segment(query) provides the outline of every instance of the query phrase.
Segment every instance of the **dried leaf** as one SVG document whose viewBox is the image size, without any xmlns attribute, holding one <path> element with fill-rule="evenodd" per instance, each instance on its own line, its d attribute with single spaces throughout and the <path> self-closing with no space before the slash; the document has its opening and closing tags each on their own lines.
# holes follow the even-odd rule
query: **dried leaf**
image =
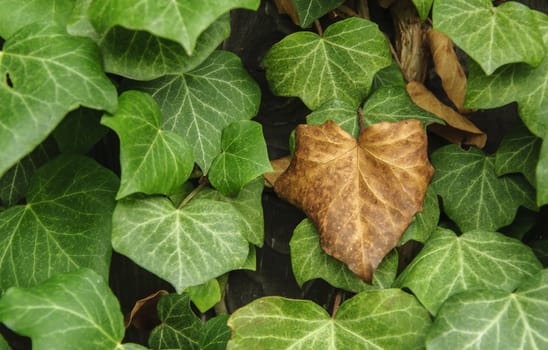
<svg viewBox="0 0 548 350">
<path fill-rule="evenodd" d="M 445 121 L 447 125 L 434 125 L 429 126 L 429 130 L 437 134 L 451 142 L 457 144 L 463 144 L 472 145 L 480 148 L 484 147 L 487 139 L 487 135 L 479 129 L 469 120 L 441 102 L 423 85 L 417 82 L 409 82 L 406 87 L 407 91 L 414 102 L 420 107 L 436 115 Z"/>
<path fill-rule="evenodd" d="M 454 50 L 453 44 L 450 38 L 444 34 L 430 28 L 427 33 L 428 42 L 434 63 L 436 73 L 441 78 L 443 89 L 449 98 L 461 113 L 465 113 L 470 111 L 463 107 L 466 90 L 466 85 L 467 81 L 466 76 Z"/>
<path fill-rule="evenodd" d="M 295 25 L 300 25 L 300 23 L 299 18 L 291 0 L 274 0 L 277 10 L 279 14 L 285 14 L 289 15 L 292 21 Z"/>
<path fill-rule="evenodd" d="M 406 120 L 395 123 L 382 122 L 365 129 L 357 140 L 332 121 L 319 125 L 299 125 L 296 130 L 297 140 L 295 155 L 287 171 L 280 176 L 273 187 L 277 194 L 303 210 L 314 223 L 320 233 L 321 245 L 326 253 L 346 263 L 351 270 L 367 282 L 371 282 L 373 273 L 386 254 L 397 245 L 399 239 L 417 211 L 421 210 L 427 186 L 433 174 L 433 169 L 427 158 L 427 139 L 421 122 L 417 120 Z"/>
<path fill-rule="evenodd" d="M 131 311 L 129 315 L 127 315 L 124 324 L 125 328 L 128 328 L 132 323 L 137 329 L 150 330 L 160 323 L 156 307 L 158 302 L 162 296 L 169 294 L 166 290 L 160 290 L 159 291 L 137 301 Z"/>
<path fill-rule="evenodd" d="M 265 184 L 268 187 L 273 187 L 279 176 L 288 168 L 291 161 L 291 156 L 288 156 L 277 159 L 270 161 L 272 167 L 274 170 L 273 172 L 269 172 L 264 174 Z"/>
</svg>

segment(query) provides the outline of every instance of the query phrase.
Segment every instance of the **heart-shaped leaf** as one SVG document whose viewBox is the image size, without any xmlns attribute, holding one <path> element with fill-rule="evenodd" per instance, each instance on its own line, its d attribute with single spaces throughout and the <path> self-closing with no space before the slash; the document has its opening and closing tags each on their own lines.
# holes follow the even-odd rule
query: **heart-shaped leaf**
<svg viewBox="0 0 548 350">
<path fill-rule="evenodd" d="M 258 348 L 263 349 L 322 349 L 326 350 L 347 349 L 423 349 L 426 334 L 431 322 L 428 313 L 417 301 L 414 297 L 398 289 L 383 290 L 362 292 L 342 304 L 332 319 L 321 306 L 310 301 L 285 299 L 278 297 L 266 297 L 254 301 L 234 312 L 227 323 L 232 330 L 232 337 L 227 346 L 233 350 Z"/>
<path fill-rule="evenodd" d="M 482 289 L 498 289 L 509 292 L 515 290 L 523 280 L 529 278 L 541 270 L 542 266 L 530 248 L 518 240 L 504 236 L 503 234 L 485 231 L 470 231 L 457 237 L 452 231 L 440 228 L 434 232 L 419 254 L 406 268 L 398 278 L 394 286 L 409 288 L 413 293 L 432 314 L 436 315 L 441 305 L 451 296 L 461 292 Z"/>
<path fill-rule="evenodd" d="M 116 26 L 121 26 L 129 29 L 147 31 L 157 36 L 175 41 L 181 44 L 189 55 L 193 54 L 198 38 L 218 17 L 234 8 L 244 8 L 256 11 L 261 1 L 256 0 L 225 0 L 221 1 L 215 0 L 160 0 L 136 2 L 132 0 L 94 0 L 91 5 L 88 14 L 93 25 L 101 35 L 105 35 L 110 29 Z M 161 22 L 158 18 L 162 18 Z"/>
<path fill-rule="evenodd" d="M 548 347 L 548 341 L 546 337 L 548 333 L 548 270 L 542 270 L 519 287 L 515 292 L 511 293 L 495 290 L 485 290 L 466 292 L 453 296 L 442 306 L 427 336 L 426 345 L 428 349 L 443 350 L 450 348 L 496 349 L 543 349 Z"/>
<path fill-rule="evenodd" d="M 448 35 L 453 41 L 480 65 L 486 74 L 490 75 L 499 67 L 505 64 L 516 62 L 524 62 L 532 66 L 536 66 L 545 58 L 545 51 L 542 38 L 542 34 L 535 20 L 533 12 L 525 5 L 512 1 L 506 2 L 495 8 L 490 0 L 435 0 L 433 8 L 433 23 L 435 29 Z M 521 45 L 516 45 L 517 41 Z"/>
<path fill-rule="evenodd" d="M 94 145 L 103 137 L 107 134 L 108 129 L 100 124 L 100 120 L 102 112 L 82 107 L 68 114 L 53 132 L 53 136 L 58 146 L 60 152 L 65 153 L 87 154 Z"/>
<path fill-rule="evenodd" d="M 194 153 L 194 159 L 204 173 L 208 171 L 212 161 L 221 151 L 221 138 L 222 130 L 232 122 L 251 118 L 256 115 L 259 107 L 261 93 L 258 85 L 246 72 L 237 56 L 231 53 L 222 51 L 216 51 L 201 65 L 191 72 L 175 75 L 169 75 L 152 81 L 135 84 L 138 88 L 150 93 L 155 98 L 159 105 L 163 116 L 163 128 L 177 133 L 190 143 Z"/>
<path fill-rule="evenodd" d="M 41 284 L 33 288 L 11 288 L 0 298 L 0 320 L 10 328 L 21 334 L 32 338 L 32 348 L 36 350 L 65 349 L 100 350 L 144 350 L 144 347 L 133 344 L 121 344 L 124 333 L 123 318 L 118 301 L 103 278 L 93 271 L 85 268 L 74 272 L 58 274 Z"/>
<path fill-rule="evenodd" d="M 248 257 L 249 245 L 241 234 L 241 220 L 238 213 L 230 204 L 206 199 L 194 199 L 181 208 L 175 208 L 168 198 L 160 197 L 131 199 L 127 198 L 119 201 L 113 215 L 112 245 L 115 250 L 128 257 L 139 265 L 171 283 L 179 293 L 191 286 L 201 284 L 224 273 L 241 267 Z"/>
<path fill-rule="evenodd" d="M 412 1 L 416 8 L 420 18 L 423 21 L 425 21 L 429 14 L 434 0 L 412 0 Z"/>
<path fill-rule="evenodd" d="M 477 229 L 489 231 L 494 231 L 511 223 L 519 206 L 521 205 L 532 210 L 536 210 L 534 189 L 519 175 L 508 175 L 497 177 L 495 170 L 495 157 L 486 155 L 478 149 L 472 148 L 466 151 L 456 145 L 447 145 L 435 151 L 431 157 L 436 172 L 432 181 L 432 185 L 437 194 L 443 198 L 443 205 L 445 212 L 459 227 L 464 232 Z"/>
<path fill-rule="evenodd" d="M 170 131 L 161 130 L 161 112 L 154 99 L 148 94 L 137 91 L 126 91 L 119 97 L 119 109 L 111 116 L 105 115 L 100 122 L 118 133 L 120 141 L 121 183 L 116 199 L 125 197 L 133 193 L 139 192 L 149 194 L 170 194 L 187 180 L 194 166 L 192 151 L 190 147 L 182 137 Z"/>
<path fill-rule="evenodd" d="M 262 125 L 256 122 L 243 120 L 232 123 L 225 128 L 222 133 L 221 146 L 221 154 L 216 157 L 212 163 L 209 171 L 208 178 L 212 185 L 223 194 L 228 195 L 234 195 L 238 193 L 244 185 L 266 172 L 272 171 L 268 157 L 266 145 L 262 130 Z"/>
<path fill-rule="evenodd" d="M 109 242 L 111 227 L 111 218 L 114 207 L 114 194 L 118 185 L 118 180 L 115 175 L 89 158 L 73 155 L 63 155 L 49 162 L 38 170 L 32 177 L 26 197 L 26 205 L 14 206 L 0 213 L 0 290 L 4 290 L 11 286 L 33 286 L 60 272 L 72 271 L 82 267 L 92 268 L 102 276 L 108 276 L 111 248 Z"/>
<path fill-rule="evenodd" d="M 117 104 L 115 88 L 103 72 L 101 65 L 101 58 L 97 48 L 90 39 L 70 36 L 62 26 L 38 24 L 32 24 L 23 28 L 6 41 L 0 54 L 0 76 L 6 83 L 0 85 L 0 114 L 2 118 L 0 125 L 0 176 L 9 168 L 43 141 L 68 112 L 81 105 L 96 109 L 114 110 Z"/>
<path fill-rule="evenodd" d="M 298 96 L 312 111 L 330 99 L 343 99 L 357 107 L 370 90 L 373 78 L 376 72 L 391 64 L 391 56 L 385 37 L 374 23 L 364 19 L 356 18 L 350 18 L 335 23 L 328 27 L 322 37 L 310 32 L 300 32 L 289 35 L 270 49 L 263 61 L 266 71 L 266 76 L 272 90 L 275 94 L 283 96 Z"/>
<path fill-rule="evenodd" d="M 279 177 L 274 186 L 277 194 L 303 210 L 319 230 L 324 251 L 347 264 L 351 270 L 367 282 L 371 281 L 373 273 L 386 254 L 395 247 L 416 212 L 421 210 L 427 186 L 434 170 L 428 161 L 424 128 L 419 120 L 405 120 L 397 123 L 386 122 L 375 124 L 365 129 L 358 141 L 331 121 L 321 125 L 299 125 L 296 130 L 297 140 L 295 155 L 288 169 Z"/>
<path fill-rule="evenodd" d="M 325 14 L 341 5 L 345 0 L 291 0 L 298 16 L 301 27 L 305 28 L 310 26 L 315 20 L 321 17 Z"/>
<path fill-rule="evenodd" d="M 438 198 L 431 185 L 429 186 L 426 193 L 423 205 L 423 210 L 414 216 L 413 220 L 404 233 L 397 246 L 401 246 L 411 240 L 422 243 L 425 243 L 436 228 L 438 224 L 440 213 Z"/>
</svg>

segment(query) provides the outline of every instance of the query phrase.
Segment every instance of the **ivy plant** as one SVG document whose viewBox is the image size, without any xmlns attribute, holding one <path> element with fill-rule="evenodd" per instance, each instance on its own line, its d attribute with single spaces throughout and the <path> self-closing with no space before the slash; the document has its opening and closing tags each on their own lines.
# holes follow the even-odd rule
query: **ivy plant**
<svg viewBox="0 0 548 350">
<path fill-rule="evenodd" d="M 367 282 L 327 253 L 314 220 L 306 219 L 295 227 L 289 246 L 294 277 L 300 288 L 319 278 L 338 290 L 330 305 L 276 296 L 261 297 L 235 310 L 223 309 L 228 276 L 235 271 L 256 269 L 256 250 L 264 246 L 263 175 L 274 171 L 261 124 L 252 120 L 258 114 L 263 92 L 237 54 L 220 48 L 231 32 L 231 9 L 258 10 L 261 0 L 139 0 L 27 0 L 0 0 L 0 321 L 5 338 L 0 333 L 0 350 L 17 349 L 11 341 L 14 333 L 31 338 L 33 349 L 347 349 L 548 348 L 548 289 L 546 212 L 548 201 L 548 15 L 515 1 L 464 0 L 409 0 L 413 18 L 424 31 L 428 26 L 448 36 L 465 59 L 467 77 L 464 104 L 466 110 L 488 110 L 515 103 L 518 117 L 510 130 L 501 136 L 496 148 L 489 150 L 441 141 L 431 132 L 447 124 L 443 117 L 418 106 L 407 91 L 402 62 L 392 43 L 395 39 L 362 10 L 369 7 L 397 16 L 380 8 L 391 1 L 321 1 L 313 0 L 263 1 L 264 6 L 283 8 L 295 21 L 294 28 L 260 57 L 267 85 L 273 94 L 301 101 L 309 126 L 331 123 L 350 139 L 358 138 L 370 127 L 381 124 L 388 131 L 382 141 L 389 147 L 407 142 L 385 125 L 416 119 L 429 141 L 428 156 L 435 172 L 420 200 L 424 202 Z M 125 342 L 124 315 L 109 285 L 113 250 L 172 286 L 172 292 L 161 297 L 152 313 L 158 318 L 143 344 Z M 389 173 L 369 172 L 370 197 Z M 371 214 L 366 224 L 374 225 L 377 198 L 368 198 Z M 289 141 L 298 155 L 303 146 L 293 135 Z M 408 178 L 400 178 L 397 191 L 405 192 Z M 388 211 L 400 205 L 382 197 Z M 344 187 L 344 199 L 358 188 Z M 344 220 L 353 214 L 341 205 Z M 330 188 L 311 182 L 310 188 Z"/>
</svg>

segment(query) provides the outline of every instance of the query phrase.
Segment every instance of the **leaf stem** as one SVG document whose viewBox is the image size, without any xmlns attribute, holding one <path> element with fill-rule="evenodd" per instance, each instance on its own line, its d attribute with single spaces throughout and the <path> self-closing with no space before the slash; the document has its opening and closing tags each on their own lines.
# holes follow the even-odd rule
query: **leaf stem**
<svg viewBox="0 0 548 350">
<path fill-rule="evenodd" d="M 396 50 L 392 44 L 388 36 L 388 35 L 385 34 L 386 39 L 393 57 L 396 62 L 401 70 L 403 71 L 401 62 L 399 58 Z"/>
<path fill-rule="evenodd" d="M 199 185 L 188 194 L 183 200 L 178 207 L 179 210 L 183 207 L 197 194 L 209 183 L 206 177 L 202 176 L 199 181 Z"/>
<path fill-rule="evenodd" d="M 323 37 L 323 30 L 321 26 L 320 22 L 317 18 L 314 22 L 316 30 L 317 30 L 319 36 L 322 37 Z"/>
<path fill-rule="evenodd" d="M 331 318 L 334 319 L 342 300 L 342 293 L 344 293 L 340 290 L 338 290 L 335 296 L 332 313 Z"/>
<path fill-rule="evenodd" d="M 364 117 L 362 107 L 358 107 L 358 112 L 357 110 L 358 115 L 360 131 L 360 135 L 362 134 L 365 129 Z"/>
</svg>

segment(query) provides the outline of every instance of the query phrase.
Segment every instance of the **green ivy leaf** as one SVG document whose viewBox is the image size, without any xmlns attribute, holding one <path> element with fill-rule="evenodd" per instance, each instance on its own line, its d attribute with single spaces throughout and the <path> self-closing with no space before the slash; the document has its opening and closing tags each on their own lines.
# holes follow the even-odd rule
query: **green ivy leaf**
<svg viewBox="0 0 548 350">
<path fill-rule="evenodd" d="M 111 116 L 105 115 L 100 122 L 112 129 L 118 134 L 120 141 L 121 182 L 117 197 L 119 199 L 137 192 L 149 194 L 170 194 L 186 181 L 190 175 L 194 166 L 192 151 L 190 147 L 183 138 L 173 132 L 162 130 L 161 125 L 161 112 L 155 100 L 148 94 L 137 91 L 126 91 L 119 97 L 118 110 Z"/>
<path fill-rule="evenodd" d="M 206 199 L 194 199 L 181 208 L 175 208 L 168 198 L 160 197 L 150 197 L 119 200 L 113 215 L 112 245 L 115 250 L 131 259 L 139 265 L 171 283 L 179 294 L 190 286 L 201 284 L 224 273 L 241 267 L 248 256 L 248 243 L 241 234 L 241 221 L 238 217 L 238 213 L 230 204 Z"/>
<path fill-rule="evenodd" d="M 333 319 L 318 305 L 310 301 L 285 299 L 280 297 L 267 297 L 255 300 L 233 313 L 227 324 L 232 330 L 232 337 L 228 344 L 229 348 L 234 350 L 259 348 L 264 349 L 287 349 L 292 348 L 327 349 L 423 349 L 426 332 L 431 322 L 427 311 L 422 307 L 414 297 L 398 289 L 387 289 L 360 293 L 342 304 Z"/>
<path fill-rule="evenodd" d="M 207 173 L 212 161 L 221 151 L 221 138 L 222 130 L 232 122 L 251 118 L 256 115 L 259 107 L 261 93 L 258 85 L 246 72 L 237 56 L 231 53 L 223 51 L 216 51 L 201 65 L 193 71 L 176 75 L 169 75 L 149 82 L 135 83 L 136 87 L 150 93 L 155 98 L 159 105 L 163 116 L 163 128 L 177 133 L 190 143 L 194 152 L 194 159 L 204 173 Z"/>
<path fill-rule="evenodd" d="M 405 80 L 402 73 L 401 69 L 398 64 L 394 59 L 389 66 L 382 69 L 376 73 L 373 80 L 372 91 L 376 90 L 381 87 L 400 87 L 405 88 L 406 84 Z"/>
<path fill-rule="evenodd" d="M 542 266 L 530 248 L 519 241 L 499 233 L 484 231 L 470 231 L 457 237 L 452 231 L 439 228 L 432 235 L 416 258 L 409 264 L 396 281 L 395 286 L 409 288 L 419 300 L 432 314 L 436 315 L 442 304 L 451 296 L 461 292 L 482 289 L 498 289 L 510 292 L 519 286 L 523 280 L 532 276 L 542 269 Z"/>
<path fill-rule="evenodd" d="M 98 42 L 100 38 L 99 39 L 99 35 L 91 23 L 88 16 L 88 11 L 91 4 L 94 0 L 76 0 L 70 16 L 67 22 L 66 28 L 68 33 L 75 36 L 82 36 L 91 38 L 93 41 Z"/>
<path fill-rule="evenodd" d="M 509 132 L 503 139 L 495 155 L 495 168 L 497 176 L 513 173 L 522 173 L 526 178 L 530 184 L 535 185 L 535 170 L 538 162 L 541 144 L 541 140 L 530 133 L 525 126 L 520 125 Z"/>
<path fill-rule="evenodd" d="M 96 0 L 92 2 L 88 13 L 90 20 L 99 33 L 103 35 L 116 26 L 121 26 L 129 29 L 147 31 L 157 36 L 180 43 L 189 55 L 193 54 L 199 36 L 204 31 L 219 17 L 234 8 L 244 8 L 256 11 L 261 1 L 256 0 L 225 0 L 221 1 L 215 0 L 160 0 L 136 2 L 132 0 Z"/>
<path fill-rule="evenodd" d="M 499 290 L 485 290 L 466 292 L 453 296 L 443 305 L 430 330 L 426 342 L 427 349 L 469 348 L 480 349 L 543 349 L 548 347 L 548 341 L 546 337 L 548 333 L 548 270 L 543 270 L 525 283 L 513 293 L 504 292 Z"/>
<path fill-rule="evenodd" d="M 421 20 L 424 21 L 427 19 L 433 4 L 434 0 L 412 0 L 416 8 L 418 13 Z"/>
<path fill-rule="evenodd" d="M 68 114 L 53 132 L 53 136 L 61 153 L 68 153 L 85 154 L 90 151 L 93 146 L 103 137 L 107 134 L 108 129 L 100 124 L 101 112 L 82 107 Z"/>
<path fill-rule="evenodd" d="M 100 350 L 116 350 L 145 349 L 134 344 L 120 344 L 124 335 L 123 318 L 118 301 L 103 278 L 93 271 L 85 268 L 74 272 L 58 274 L 41 284 L 33 288 L 11 288 L 0 298 L 0 320 L 10 328 L 18 333 L 32 338 L 32 348 L 36 350 L 65 349 Z"/>
<path fill-rule="evenodd" d="M 231 334 L 229 329 L 227 323 L 229 316 L 227 315 L 220 315 L 222 316 L 217 316 L 207 321 L 207 323 L 202 327 L 202 331 L 199 343 L 200 350 L 225 350 Z"/>
<path fill-rule="evenodd" d="M 315 20 L 321 17 L 330 11 L 340 6 L 345 0 L 291 0 L 297 13 L 300 23 L 301 27 L 305 28 L 310 26 Z"/>
<path fill-rule="evenodd" d="M 548 267 L 548 240 L 544 239 L 545 240 L 538 240 L 531 243 L 530 245 L 533 250 L 535 254 L 542 263 L 544 267 Z"/>
<path fill-rule="evenodd" d="M 75 155 L 63 155 L 49 162 L 38 170 L 31 179 L 26 198 L 27 204 L 12 207 L 0 213 L 0 290 L 4 290 L 11 286 L 33 286 L 60 272 L 72 271 L 82 267 L 92 268 L 102 276 L 108 276 L 111 249 L 109 241 L 111 226 L 111 218 L 114 207 L 114 194 L 119 182 L 115 175 L 89 158 Z"/>
<path fill-rule="evenodd" d="M 232 123 L 225 128 L 222 133 L 221 146 L 221 153 L 213 160 L 208 174 L 208 178 L 212 185 L 224 195 L 234 195 L 238 193 L 244 185 L 266 172 L 273 171 L 268 158 L 267 150 L 261 124 L 256 122 L 243 120 Z"/>
<path fill-rule="evenodd" d="M 0 127 L 0 176 L 8 169 L 45 139 L 66 114 L 80 105 L 96 109 L 105 109 L 112 112 L 116 107 L 116 89 L 104 74 L 101 65 L 101 59 L 97 47 L 90 39 L 69 36 L 61 26 L 38 24 L 33 24 L 23 28 L 6 41 L 0 54 L 0 76 L 3 82 L 0 86 L 0 113 L 2 120 Z M 9 78 L 11 86 L 5 82 Z"/>
<path fill-rule="evenodd" d="M 22 199 L 24 198 L 26 193 L 32 176 L 39 167 L 47 162 L 57 154 L 57 150 L 55 144 L 51 138 L 48 138 L 39 145 L 28 155 L 19 161 L 0 178 L 0 203 L 1 203 L 8 207 L 15 205 Z"/>
<path fill-rule="evenodd" d="M 480 65 L 486 74 L 490 75 L 499 67 L 505 64 L 516 62 L 524 62 L 532 66 L 537 66 L 545 58 L 545 50 L 543 44 L 543 38 L 535 19 L 533 12 L 525 5 L 512 1 L 494 7 L 491 0 L 435 0 L 433 7 L 433 20 L 434 28 L 448 35 L 456 45 L 462 49 Z"/>
<path fill-rule="evenodd" d="M 0 350 L 11 350 L 11 348 L 3 337 L 4 336 L 0 335 Z"/>
<path fill-rule="evenodd" d="M 159 317 L 162 323 L 153 329 L 149 337 L 149 346 L 153 349 L 199 349 L 198 345 L 198 341 L 200 334 L 201 322 L 192 311 L 190 307 L 190 296 L 186 294 L 180 295 L 174 294 L 170 294 L 162 297 L 158 303 L 157 308 Z"/>
<path fill-rule="evenodd" d="M 541 147 L 539 159 L 536 170 L 537 205 L 541 206 L 547 204 L 548 204 L 548 130 L 543 141 Z"/>
<path fill-rule="evenodd" d="M 64 25 L 69 19 L 75 0 L 26 0 L 23 5 L 20 0 L 1 0 L 2 11 L 0 11 L 0 37 L 7 39 L 17 32 L 17 31 L 25 26 L 35 22 L 40 22 L 43 24 L 55 24 Z"/>
<path fill-rule="evenodd" d="M 241 189 L 237 196 L 233 197 L 224 196 L 219 192 L 209 188 L 205 188 L 196 195 L 195 199 L 209 199 L 230 204 L 240 214 L 236 217 L 241 220 L 241 229 L 240 233 L 245 237 L 247 241 L 257 246 L 262 247 L 264 243 L 264 218 L 262 204 L 262 196 L 264 185 L 263 177 L 260 177 L 250 182 Z"/>
<path fill-rule="evenodd" d="M 338 124 L 342 129 L 357 138 L 360 132 L 359 120 L 358 119 L 357 108 L 345 100 L 335 99 L 328 101 L 306 116 L 307 124 L 316 125 L 320 125 L 329 120 L 331 120 Z"/>
<path fill-rule="evenodd" d="M 432 181 L 432 185 L 437 194 L 443 198 L 443 205 L 445 212 L 459 227 L 464 232 L 476 229 L 494 231 L 511 223 L 517 210 L 520 205 L 532 210 L 536 210 L 534 190 L 520 175 L 509 175 L 497 177 L 495 170 L 495 156 L 485 156 L 480 150 L 472 148 L 466 152 L 457 145 L 447 145 L 436 150 L 431 157 L 431 161 L 436 171 Z"/>
<path fill-rule="evenodd" d="M 205 283 L 196 286 L 192 286 L 186 289 L 185 293 L 189 295 L 190 299 L 200 312 L 204 313 L 210 309 L 216 304 L 220 301 L 222 296 L 220 286 L 218 280 L 214 278 Z"/>
<path fill-rule="evenodd" d="M 439 222 L 440 212 L 438 198 L 431 185 L 427 189 L 423 205 L 423 210 L 414 216 L 413 220 L 404 233 L 399 241 L 398 246 L 402 246 L 409 241 L 413 240 L 421 243 L 425 243 L 436 228 Z"/>
<path fill-rule="evenodd" d="M 328 27 L 324 33 L 323 38 L 312 32 L 298 32 L 287 36 L 270 49 L 263 61 L 266 71 L 266 77 L 273 92 L 278 95 L 285 96 L 299 96 L 307 107 L 313 110 L 329 100 L 334 99 L 343 99 L 357 107 L 370 90 L 375 73 L 385 67 L 389 66 L 392 62 L 390 52 L 385 38 L 375 23 L 359 18 L 350 18 L 335 23 Z"/>
</svg>

